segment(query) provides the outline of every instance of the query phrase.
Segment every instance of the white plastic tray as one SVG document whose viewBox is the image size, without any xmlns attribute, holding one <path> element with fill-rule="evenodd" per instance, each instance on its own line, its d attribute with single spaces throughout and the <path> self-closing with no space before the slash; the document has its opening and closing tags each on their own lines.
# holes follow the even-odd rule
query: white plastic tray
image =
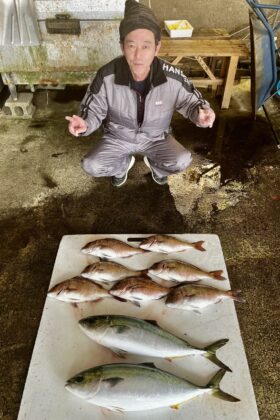
<svg viewBox="0 0 280 420">
<path fill-rule="evenodd" d="M 24 390 L 18 419 L 37 420 L 58 420 L 141 419 L 158 420 L 163 419 L 214 420 L 259 420 L 258 414 L 248 366 L 233 301 L 225 301 L 209 307 L 200 315 L 194 312 L 177 310 L 165 307 L 163 300 L 150 302 L 138 308 L 130 303 L 123 303 L 109 298 L 97 303 L 84 303 L 75 308 L 71 304 L 47 298 L 45 304 Z M 144 319 L 157 320 L 160 326 L 177 335 L 188 340 L 191 344 L 203 347 L 222 338 L 229 338 L 229 342 L 217 352 L 218 357 L 234 371 L 226 374 L 221 383 L 221 389 L 241 399 L 239 403 L 231 403 L 206 395 L 191 400 L 181 406 L 179 410 L 168 408 L 149 411 L 118 414 L 87 403 L 69 392 L 64 387 L 65 381 L 80 371 L 101 364 L 123 361 L 106 349 L 91 341 L 80 329 L 77 320 L 93 314 L 120 314 L 134 316 Z M 98 259 L 80 253 L 80 248 L 90 241 L 104 237 L 111 237 L 126 241 L 128 237 L 145 237 L 150 235 L 129 234 L 131 235 L 78 235 L 64 236 L 61 241 L 57 255 L 51 279 L 50 286 L 79 274 L 85 266 Z M 151 360 L 159 367 L 185 378 L 198 385 L 205 385 L 218 369 L 214 364 L 202 357 L 188 357 L 170 362 L 163 360 L 137 356 L 128 356 L 127 362 L 140 363 Z M 228 277 L 219 238 L 215 235 L 201 234 L 172 235 L 191 242 L 205 240 L 206 253 L 191 249 L 187 252 L 171 254 L 173 258 L 181 259 L 208 270 L 224 269 L 224 277 Z M 146 253 L 134 257 L 114 260 L 131 268 L 139 269 L 148 267 L 155 262 L 171 256 L 153 253 Z M 230 282 L 210 280 L 201 282 L 225 289 L 230 289 Z"/>
</svg>

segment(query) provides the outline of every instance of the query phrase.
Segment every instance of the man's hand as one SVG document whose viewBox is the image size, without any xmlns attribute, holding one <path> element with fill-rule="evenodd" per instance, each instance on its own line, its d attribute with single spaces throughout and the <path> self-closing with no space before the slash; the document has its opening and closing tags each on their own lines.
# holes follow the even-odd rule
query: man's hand
<svg viewBox="0 0 280 420">
<path fill-rule="evenodd" d="M 65 119 L 69 121 L 68 129 L 71 134 L 77 137 L 79 134 L 84 133 L 87 129 L 87 123 L 80 117 L 76 115 L 72 115 L 72 117 L 68 116 L 65 117 Z"/>
<path fill-rule="evenodd" d="M 214 111 L 210 108 L 207 109 L 199 108 L 198 117 L 196 123 L 196 125 L 203 128 L 207 128 L 207 127 L 211 128 L 213 125 L 215 119 L 215 115 Z"/>
</svg>

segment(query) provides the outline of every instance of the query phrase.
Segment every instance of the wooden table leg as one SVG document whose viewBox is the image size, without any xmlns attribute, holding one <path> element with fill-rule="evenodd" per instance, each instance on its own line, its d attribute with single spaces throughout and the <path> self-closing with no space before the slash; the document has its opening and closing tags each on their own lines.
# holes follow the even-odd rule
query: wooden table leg
<svg viewBox="0 0 280 420">
<path fill-rule="evenodd" d="M 234 83 L 237 68 L 239 57 L 237 56 L 231 56 L 229 60 L 228 72 L 227 73 L 225 84 L 223 96 L 221 107 L 223 109 L 227 109 L 229 106 L 232 90 Z"/>
<path fill-rule="evenodd" d="M 171 63 L 172 65 L 176 65 L 180 62 L 183 57 L 184 59 L 184 55 L 178 55 Z"/>
<path fill-rule="evenodd" d="M 225 80 L 226 75 L 227 73 L 229 58 L 227 57 L 219 57 L 219 58 L 221 61 L 221 65 L 219 75 L 221 79 Z M 222 96 L 223 92 L 223 86 L 219 85 L 221 86 L 217 86 L 216 96 Z"/>
</svg>

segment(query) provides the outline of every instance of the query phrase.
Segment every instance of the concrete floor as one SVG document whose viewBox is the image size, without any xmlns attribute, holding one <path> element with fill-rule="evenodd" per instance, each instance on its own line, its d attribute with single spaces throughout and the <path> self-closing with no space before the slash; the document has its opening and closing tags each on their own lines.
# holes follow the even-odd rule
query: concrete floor
<svg viewBox="0 0 280 420">
<path fill-rule="evenodd" d="M 126 185 L 115 190 L 107 179 L 90 179 L 80 168 L 79 161 L 100 134 L 96 133 L 88 138 L 76 139 L 68 134 L 64 116 L 76 112 L 85 89 L 70 88 L 65 91 L 37 91 L 34 98 L 38 109 L 33 120 L 18 120 L 0 119 L 0 197 L 0 266 L 1 336 L 0 419 L 16 419 L 38 327 L 59 242 L 63 234 L 102 233 L 216 233 L 220 237 L 232 287 L 241 289 L 248 302 L 236 306 L 261 420 L 275 420 L 279 417 L 280 407 L 277 380 L 279 376 L 279 295 L 278 290 L 280 258 L 279 233 L 280 222 L 279 157 L 268 123 L 261 113 L 255 122 L 250 118 L 248 83 L 236 87 L 229 111 L 220 111 L 215 99 L 209 98 L 219 116 L 212 130 L 199 129 L 179 117 L 174 118 L 173 125 L 175 136 L 194 152 L 194 164 L 187 173 L 170 177 L 168 186 L 161 187 L 154 184 L 147 169 L 139 158 L 131 171 Z M 201 166 L 212 162 L 215 173 L 197 176 Z"/>
</svg>

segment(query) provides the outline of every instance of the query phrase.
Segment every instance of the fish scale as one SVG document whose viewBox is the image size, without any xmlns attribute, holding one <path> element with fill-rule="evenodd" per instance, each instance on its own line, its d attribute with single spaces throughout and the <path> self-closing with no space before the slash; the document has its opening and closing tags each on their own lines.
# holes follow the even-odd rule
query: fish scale
<svg viewBox="0 0 280 420">
<path fill-rule="evenodd" d="M 87 243 L 81 250 L 81 252 L 102 258 L 125 258 L 129 257 L 146 252 L 146 251 L 140 248 L 135 248 L 124 242 L 113 238 L 104 238 L 100 239 Z"/>
<path fill-rule="evenodd" d="M 97 405 L 116 411 L 137 411 L 153 409 L 171 406 L 177 406 L 186 401 L 199 395 L 210 393 L 217 397 L 228 401 L 235 402 L 240 401 L 236 398 L 223 392 L 219 387 L 220 382 L 224 375 L 225 371 L 221 370 L 215 375 L 205 387 L 197 386 L 184 379 L 162 370 L 151 364 L 109 364 L 95 367 L 79 373 L 65 383 L 66 389 L 74 394 L 90 403 Z"/>
<path fill-rule="evenodd" d="M 144 320 L 133 317 L 117 315 L 100 315 L 96 316 L 91 316 L 80 320 L 79 325 L 88 337 L 100 344 L 111 349 L 118 354 L 128 353 L 146 356 L 164 358 L 172 358 L 183 357 L 193 355 L 204 356 L 217 365 L 227 370 L 231 370 L 219 360 L 216 355 L 217 350 L 227 343 L 228 339 L 223 339 L 216 342 L 203 349 L 192 346 L 186 341 L 178 337 L 159 327 L 156 321 Z"/>
<path fill-rule="evenodd" d="M 130 269 L 122 265 L 115 262 L 107 261 L 100 261 L 90 265 L 85 268 L 81 274 L 83 277 L 102 282 L 112 282 L 124 279 L 125 278 L 135 276 L 139 276 L 145 274 L 147 270 L 138 271 Z"/>
<path fill-rule="evenodd" d="M 168 281 L 182 282 L 187 281 L 197 281 L 201 279 L 207 279 L 226 280 L 222 275 L 223 270 L 218 270 L 207 272 L 191 264 L 182 261 L 176 260 L 163 260 L 152 265 L 148 270 L 148 275 L 153 275 L 161 278 Z"/>
</svg>

